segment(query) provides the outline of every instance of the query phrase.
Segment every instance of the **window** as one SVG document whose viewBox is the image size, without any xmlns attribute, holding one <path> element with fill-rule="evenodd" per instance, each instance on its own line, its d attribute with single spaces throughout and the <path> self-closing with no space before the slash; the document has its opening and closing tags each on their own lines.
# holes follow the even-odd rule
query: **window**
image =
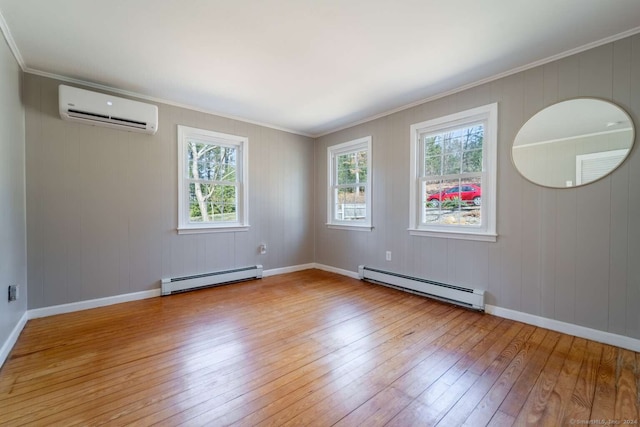
<svg viewBox="0 0 640 427">
<path fill-rule="evenodd" d="M 497 103 L 412 125 L 411 130 L 410 233 L 416 235 L 490 241 L 496 241 L 496 218 L 495 214 L 497 147 Z"/>
<path fill-rule="evenodd" d="M 371 136 L 328 147 L 328 227 L 337 228 L 371 230 Z"/>
<path fill-rule="evenodd" d="M 248 179 L 248 138 L 183 126 L 178 126 L 178 174 L 179 218 L 178 233 L 193 233 L 225 231 L 242 231 L 248 229 Z"/>
</svg>

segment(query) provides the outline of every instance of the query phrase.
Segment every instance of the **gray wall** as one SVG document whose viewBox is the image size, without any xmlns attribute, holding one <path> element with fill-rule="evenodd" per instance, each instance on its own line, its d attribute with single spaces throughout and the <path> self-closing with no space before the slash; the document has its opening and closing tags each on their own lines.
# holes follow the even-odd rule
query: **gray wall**
<svg viewBox="0 0 640 427">
<path fill-rule="evenodd" d="M 60 119 L 58 112 L 58 81 L 26 73 L 24 77 L 24 100 L 26 107 L 26 139 L 29 308 L 36 308 L 159 288 L 159 279 L 263 263 L 265 270 L 313 262 L 313 178 L 314 152 L 312 139 L 216 116 L 166 105 L 159 105 L 159 132 L 154 136 L 66 122 Z M 246 232 L 177 235 L 177 128 L 179 124 L 249 137 L 250 230 Z M 268 244 L 268 254 L 259 256 L 257 248 L 260 243 Z"/>
<path fill-rule="evenodd" d="M 24 112 L 20 98 L 21 72 L 19 67 L 4 39 L 0 35 L 0 349 L 4 344 L 26 310 L 27 304 L 27 279 L 25 201 L 25 135 Z M 10 304 L 7 300 L 7 286 L 16 284 L 20 286 L 20 298 Z"/>
<path fill-rule="evenodd" d="M 539 187 L 522 178 L 511 163 L 511 144 L 517 132 L 527 119 L 544 107 L 562 100 L 580 96 L 599 97 L 613 101 L 629 112 L 636 126 L 640 125 L 640 35 L 631 37 L 363 124 L 319 138 L 316 147 L 316 262 L 351 271 L 364 264 L 454 284 L 486 289 L 489 304 L 635 338 L 640 338 L 640 181 L 640 149 L 636 132 L 636 145 L 623 165 L 608 177 L 585 187 L 555 190 Z M 493 102 L 499 102 L 497 225 L 498 243 L 489 243 L 410 236 L 407 231 L 409 218 L 409 128 L 411 124 Z M 326 228 L 326 146 L 366 136 L 373 136 L 373 232 L 335 230 Z M 385 261 L 386 250 L 392 251 L 392 262 Z"/>
<path fill-rule="evenodd" d="M 25 74 L 23 96 L 26 109 L 26 147 L 29 308 L 35 308 L 158 288 L 160 278 L 259 263 L 270 269 L 314 262 L 353 271 L 361 263 L 488 291 L 489 304 L 640 339 L 640 262 L 640 153 L 636 146 L 622 167 L 604 179 L 582 188 L 553 190 L 536 186 L 520 176 L 511 163 L 511 143 L 521 125 L 537 111 L 558 101 L 579 96 L 600 97 L 614 101 L 629 112 L 636 125 L 640 123 L 640 39 L 638 35 L 342 131 L 314 140 L 267 128 L 160 104 L 160 130 L 155 137 L 63 122 L 57 114 L 57 80 Z M 489 243 L 408 236 L 409 128 L 411 124 L 493 102 L 499 102 L 498 243 Z M 177 123 L 250 137 L 250 232 L 177 236 L 176 131 Z M 358 232 L 326 228 L 326 146 L 373 135 L 373 232 Z M 12 58 L 3 60 L 3 68 L 10 64 L 1 84 L 9 87 L 13 97 L 2 97 L 3 115 L 2 167 L 2 205 L 9 198 L 12 208 L 1 217 L 3 234 L 13 229 L 7 250 L 15 257 L 8 274 L 24 281 L 24 226 L 20 135 L 22 111 L 15 95 L 19 73 Z M 0 339 L 7 334 L 25 308 L 17 303 L 0 322 Z M 259 243 L 270 246 L 266 257 L 256 253 Z M 5 132 L 18 143 L 6 145 Z M 388 263 L 383 257 L 388 249 L 394 258 Z"/>
</svg>

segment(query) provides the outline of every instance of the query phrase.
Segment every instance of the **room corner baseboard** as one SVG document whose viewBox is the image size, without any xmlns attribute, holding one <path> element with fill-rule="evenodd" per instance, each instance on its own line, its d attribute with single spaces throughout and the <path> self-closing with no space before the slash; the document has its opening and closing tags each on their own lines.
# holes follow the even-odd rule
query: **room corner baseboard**
<svg viewBox="0 0 640 427">
<path fill-rule="evenodd" d="M 359 279 L 358 273 L 322 264 L 314 263 L 310 263 L 287 267 L 268 270 L 263 271 L 263 277 L 267 277 L 276 275 L 289 273 L 311 269 L 317 269 L 338 274 L 352 278 Z"/>
<path fill-rule="evenodd" d="M 0 366 L 1 368 L 8 357 L 13 347 L 17 341 L 20 335 L 28 320 L 28 312 L 25 312 L 13 329 L 11 333 L 0 349 Z"/>
<path fill-rule="evenodd" d="M 484 311 L 489 314 L 576 336 L 635 351 L 640 353 L 640 340 L 616 334 L 530 314 L 487 304 Z M 28 320 L 127 302 L 156 297 L 160 296 L 162 290 L 157 289 L 120 295 L 29 310 L 25 312 L 0 349 L 0 367 L 3 364 L 11 351 Z M 313 268 L 346 276 L 355 279 L 359 279 L 358 273 L 318 263 L 311 263 L 294 266 L 267 270 L 263 271 L 263 277 L 272 276 L 306 270 Z"/>
<path fill-rule="evenodd" d="M 138 300 L 161 296 L 161 288 L 151 290 L 119 295 L 96 299 L 81 301 L 65 304 L 34 309 L 28 310 L 27 315 L 29 319 L 33 319 L 78 311 Z M 295 266 L 266 270 L 263 271 L 263 277 L 278 275 L 315 268 L 315 264 L 310 263 Z"/>
<path fill-rule="evenodd" d="M 360 279 L 358 273 L 359 272 L 355 272 L 338 268 L 322 264 L 320 264 L 316 263 L 315 265 L 314 263 L 314 268 L 319 269 L 325 271 L 334 273 L 349 277 L 356 279 Z"/>
<path fill-rule="evenodd" d="M 32 319 L 67 313 L 100 307 L 127 302 L 156 297 L 160 296 L 161 292 L 160 288 L 150 290 L 96 299 L 88 300 L 65 304 L 28 310 L 28 319 Z"/>
<path fill-rule="evenodd" d="M 301 271 L 311 269 L 316 267 L 312 262 L 308 264 L 304 264 L 293 266 L 273 269 L 267 270 L 263 270 L 263 277 L 267 277 L 272 276 L 289 273 Z"/>
<path fill-rule="evenodd" d="M 496 316 L 518 321 L 532 325 L 575 336 L 631 350 L 636 352 L 640 352 L 640 340 L 608 332 L 547 318 L 487 304 L 485 307 L 485 312 Z"/>
</svg>

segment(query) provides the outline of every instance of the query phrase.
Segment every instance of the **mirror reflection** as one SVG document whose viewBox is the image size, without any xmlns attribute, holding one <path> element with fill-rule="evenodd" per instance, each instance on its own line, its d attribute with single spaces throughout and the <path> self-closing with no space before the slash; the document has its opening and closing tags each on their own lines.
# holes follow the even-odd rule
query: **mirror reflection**
<svg viewBox="0 0 640 427">
<path fill-rule="evenodd" d="M 604 177 L 624 161 L 631 149 L 634 139 L 634 130 L 632 121 L 626 112 L 616 105 L 606 101 L 590 98 L 582 98 L 560 102 L 543 109 L 526 122 L 516 136 L 512 149 L 512 158 L 517 170 L 527 179 L 542 186 L 562 188 L 584 185 Z"/>
</svg>

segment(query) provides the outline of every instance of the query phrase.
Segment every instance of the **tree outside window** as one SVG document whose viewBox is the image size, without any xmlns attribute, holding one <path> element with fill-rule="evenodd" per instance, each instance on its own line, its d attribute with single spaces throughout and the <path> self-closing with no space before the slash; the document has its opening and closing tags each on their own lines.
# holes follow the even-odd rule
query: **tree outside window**
<svg viewBox="0 0 640 427">
<path fill-rule="evenodd" d="M 497 103 L 483 106 L 411 125 L 410 198 L 410 219 L 409 232 L 413 235 L 489 241 L 496 241 L 496 219 Z"/>
<path fill-rule="evenodd" d="M 248 227 L 247 212 L 248 189 L 247 184 L 248 138 L 178 125 L 179 163 L 179 233 L 203 232 L 236 230 Z"/>
<path fill-rule="evenodd" d="M 329 191 L 328 200 L 328 222 L 329 226 L 370 228 L 371 222 L 370 166 L 371 162 L 371 136 L 328 147 L 328 174 L 329 180 L 328 187 Z"/>
</svg>

